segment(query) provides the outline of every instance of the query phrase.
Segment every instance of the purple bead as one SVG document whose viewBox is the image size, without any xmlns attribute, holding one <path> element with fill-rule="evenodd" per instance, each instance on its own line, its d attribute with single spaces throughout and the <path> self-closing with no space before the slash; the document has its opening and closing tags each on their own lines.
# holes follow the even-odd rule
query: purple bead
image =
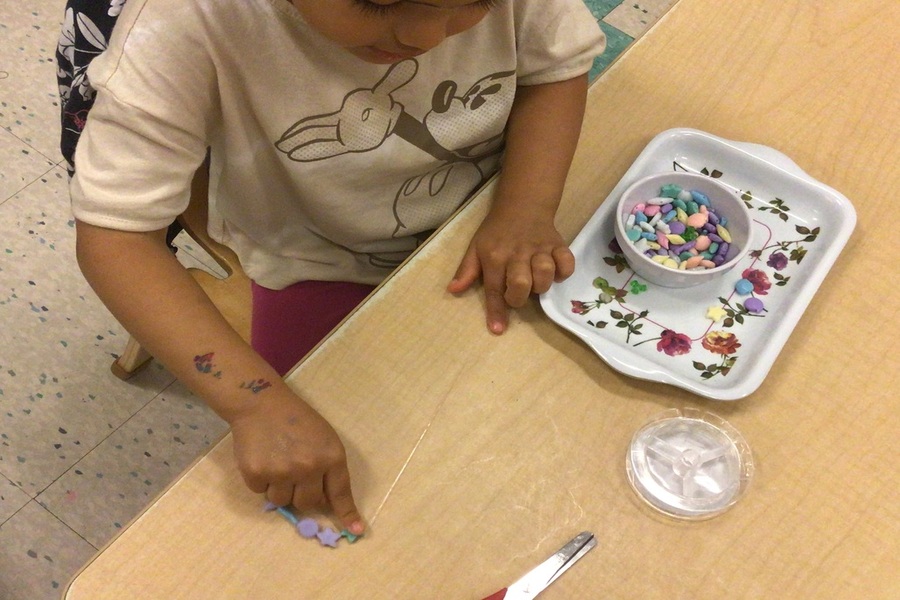
<svg viewBox="0 0 900 600">
<path fill-rule="evenodd" d="M 319 531 L 318 523 L 314 519 L 308 518 L 304 518 L 297 523 L 297 529 L 299 534 L 303 537 L 309 539 L 315 537 Z"/>
<path fill-rule="evenodd" d="M 712 223 L 713 225 L 718 224 L 720 220 L 718 216 L 713 210 L 709 210 L 708 215 L 709 223 Z"/>
<path fill-rule="evenodd" d="M 341 535 L 330 527 L 327 527 L 316 535 L 323 546 L 337 547 L 337 542 L 341 539 Z"/>
<path fill-rule="evenodd" d="M 679 235 L 683 233 L 686 229 L 685 225 L 679 221 L 673 221 L 669 223 L 670 231 L 673 234 Z"/>
<path fill-rule="evenodd" d="M 744 302 L 744 306 L 747 311 L 754 314 L 757 314 L 764 311 L 764 305 L 762 301 L 755 297 L 751 297 Z"/>
<path fill-rule="evenodd" d="M 711 241 L 712 242 L 721 243 L 724 241 L 721 237 L 714 233 L 710 233 L 708 236 Z"/>
<path fill-rule="evenodd" d="M 696 239 L 692 240 L 688 240 L 685 244 L 681 245 L 681 250 L 680 248 L 679 253 L 682 252 L 687 251 L 693 248 L 696 244 Z"/>
<path fill-rule="evenodd" d="M 671 203 L 667 203 L 661 207 L 661 213 L 666 214 L 670 212 L 673 208 L 672 204 Z"/>
<path fill-rule="evenodd" d="M 724 258 L 727 254 L 730 247 L 730 244 L 726 242 L 722 242 L 719 246 L 715 256 L 721 256 Z"/>
<path fill-rule="evenodd" d="M 708 223 L 703 226 L 703 230 L 709 233 L 716 233 L 716 228 L 714 224 L 708 222 Z"/>
<path fill-rule="evenodd" d="M 670 251 L 676 253 L 674 254 L 679 254 L 681 253 L 683 248 L 686 244 L 671 244 L 670 242 L 669 249 Z"/>
<path fill-rule="evenodd" d="M 717 266 L 718 266 L 722 265 L 725 261 L 725 257 L 720 255 L 717 255 L 712 258 L 712 262 Z"/>
</svg>

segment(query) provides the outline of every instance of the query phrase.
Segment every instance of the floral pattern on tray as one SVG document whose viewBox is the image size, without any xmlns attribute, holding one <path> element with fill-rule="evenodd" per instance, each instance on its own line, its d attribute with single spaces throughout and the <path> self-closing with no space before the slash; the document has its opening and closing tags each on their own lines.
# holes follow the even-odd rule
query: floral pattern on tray
<svg viewBox="0 0 900 600">
<path fill-rule="evenodd" d="M 696 130 L 677 129 L 664 132 L 651 142 L 571 245 L 577 260 L 576 274 L 541 297 L 541 305 L 553 321 L 580 337 L 614 368 L 632 376 L 673 384 L 708 397 L 725 400 L 743 397 L 755 390 L 763 380 L 797 321 L 852 231 L 856 214 L 845 197 L 810 178 L 785 156 L 765 146 L 732 142 Z M 668 170 L 700 173 L 714 178 L 735 190 L 753 213 L 750 251 L 734 269 L 717 280 L 691 288 L 672 290 L 645 281 L 630 269 L 614 237 L 614 207 L 620 192 L 639 177 Z M 733 287 L 741 277 L 751 281 L 754 290 L 748 295 L 739 295 Z M 750 297 L 762 303 L 762 311 L 750 310 L 745 304 Z"/>
<path fill-rule="evenodd" d="M 601 274 L 593 280 L 593 285 L 600 293 L 592 300 L 571 299 L 572 313 L 587 316 L 609 304 L 608 316 L 600 315 L 585 321 L 589 326 L 601 329 L 612 325 L 624 331 L 625 343 L 637 347 L 650 342 L 656 342 L 655 350 L 671 357 L 690 354 L 699 377 L 706 379 L 719 375 L 726 377 L 739 359 L 738 351 L 741 347 L 739 332 L 724 329 L 738 328 L 754 318 L 764 318 L 766 310 L 755 314 L 746 309 L 739 296 L 734 291 L 727 297 L 718 297 L 723 318 L 720 324 L 710 318 L 710 325 L 697 338 L 676 331 L 677 327 L 655 321 L 649 309 L 642 309 L 628 301 L 628 296 L 636 296 L 654 284 L 644 284 L 630 269 L 614 235 L 607 246 L 611 254 L 602 260 L 618 274 L 625 273 L 629 277 L 620 288 L 613 287 Z M 751 264 L 731 278 L 736 282 L 739 276 L 752 282 L 753 290 L 748 297 L 767 297 L 773 286 L 786 287 L 792 277 L 783 273 L 792 262 L 799 264 L 807 254 L 807 244 L 814 243 L 821 232 L 821 227 L 810 228 L 795 224 L 796 239 L 772 241 L 772 230 L 765 222 L 754 219 L 758 226 L 767 229 L 766 245 L 750 251 Z M 743 191 L 741 197 L 749 209 L 770 213 L 785 222 L 789 220 L 790 208 L 782 198 L 776 198 L 770 203 L 759 204 L 750 191 Z M 703 168 L 699 172 L 713 178 L 723 177 L 720 170 Z M 689 171 L 678 163 L 673 162 L 673 171 Z M 717 362 L 707 363 L 710 358 L 707 352 L 717 356 Z M 641 339 L 648 330 L 658 336 Z M 761 260 L 765 255 L 767 259 L 763 267 Z M 715 313 L 707 310 L 707 318 Z"/>
</svg>

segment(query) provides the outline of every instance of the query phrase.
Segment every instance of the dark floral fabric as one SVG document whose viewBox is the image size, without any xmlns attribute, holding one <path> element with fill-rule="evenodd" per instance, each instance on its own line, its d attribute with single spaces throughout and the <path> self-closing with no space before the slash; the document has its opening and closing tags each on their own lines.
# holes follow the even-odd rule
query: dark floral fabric
<svg viewBox="0 0 900 600">
<path fill-rule="evenodd" d="M 67 0 L 62 28 L 56 54 L 61 113 L 61 131 L 60 148 L 70 176 L 75 172 L 74 156 L 76 147 L 87 120 L 89 112 L 94 103 L 95 91 L 87 77 L 87 69 L 91 61 L 106 49 L 116 21 L 126 0 Z M 177 223 L 173 223 L 167 231 L 167 241 L 173 250 L 172 241 L 182 229 Z"/>
<path fill-rule="evenodd" d="M 91 86 L 86 73 L 90 61 L 107 48 L 109 38 L 125 0 L 68 0 L 56 54 L 58 68 L 57 75 L 60 97 L 62 134 L 61 139 L 61 151 L 68 164 L 69 174 L 74 173 L 74 152 L 95 97 L 95 91 Z"/>
</svg>

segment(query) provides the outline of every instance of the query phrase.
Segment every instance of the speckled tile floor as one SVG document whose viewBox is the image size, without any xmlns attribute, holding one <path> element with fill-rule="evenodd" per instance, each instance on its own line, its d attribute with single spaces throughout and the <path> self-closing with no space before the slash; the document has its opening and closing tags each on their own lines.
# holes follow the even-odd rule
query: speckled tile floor
<svg viewBox="0 0 900 600">
<path fill-rule="evenodd" d="M 69 212 L 66 175 L 58 148 L 59 125 L 54 53 L 64 7 L 64 0 L 33 0 L 24 4 L 4 1 L 0 7 L 0 600 L 35 600 L 58 598 L 76 571 L 226 430 L 225 424 L 155 362 L 126 384 L 112 376 L 108 368 L 128 336 L 98 301 L 81 275 L 74 258 L 74 224 Z M 597 77 L 627 45 L 646 31 L 676 0 L 647 0 L 636 4 L 614 0 L 585 0 L 608 36 L 608 51 L 597 60 L 592 75 Z M 208 264 L 208 259 L 194 251 L 189 240 L 181 238 L 179 257 L 185 264 Z"/>
</svg>

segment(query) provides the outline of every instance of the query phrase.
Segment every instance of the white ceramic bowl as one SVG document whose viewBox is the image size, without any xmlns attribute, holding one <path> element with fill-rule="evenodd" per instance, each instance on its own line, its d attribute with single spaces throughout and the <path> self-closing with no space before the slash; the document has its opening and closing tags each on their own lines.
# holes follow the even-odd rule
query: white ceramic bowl
<svg viewBox="0 0 900 600">
<path fill-rule="evenodd" d="M 671 172 L 647 176 L 639 180 L 626 189 L 619 200 L 616 213 L 615 235 L 629 265 L 638 275 L 650 283 L 669 288 L 686 288 L 709 282 L 729 272 L 748 252 L 751 229 L 751 219 L 749 210 L 737 194 L 731 189 L 714 179 L 704 175 L 680 172 Z M 732 240 L 724 262 L 718 267 L 700 270 L 680 270 L 657 263 L 639 251 L 627 237 L 625 229 L 625 222 L 635 205 L 660 196 L 660 188 L 666 184 L 675 184 L 686 190 L 696 190 L 706 195 L 717 215 L 727 219 L 727 228 Z"/>
</svg>

